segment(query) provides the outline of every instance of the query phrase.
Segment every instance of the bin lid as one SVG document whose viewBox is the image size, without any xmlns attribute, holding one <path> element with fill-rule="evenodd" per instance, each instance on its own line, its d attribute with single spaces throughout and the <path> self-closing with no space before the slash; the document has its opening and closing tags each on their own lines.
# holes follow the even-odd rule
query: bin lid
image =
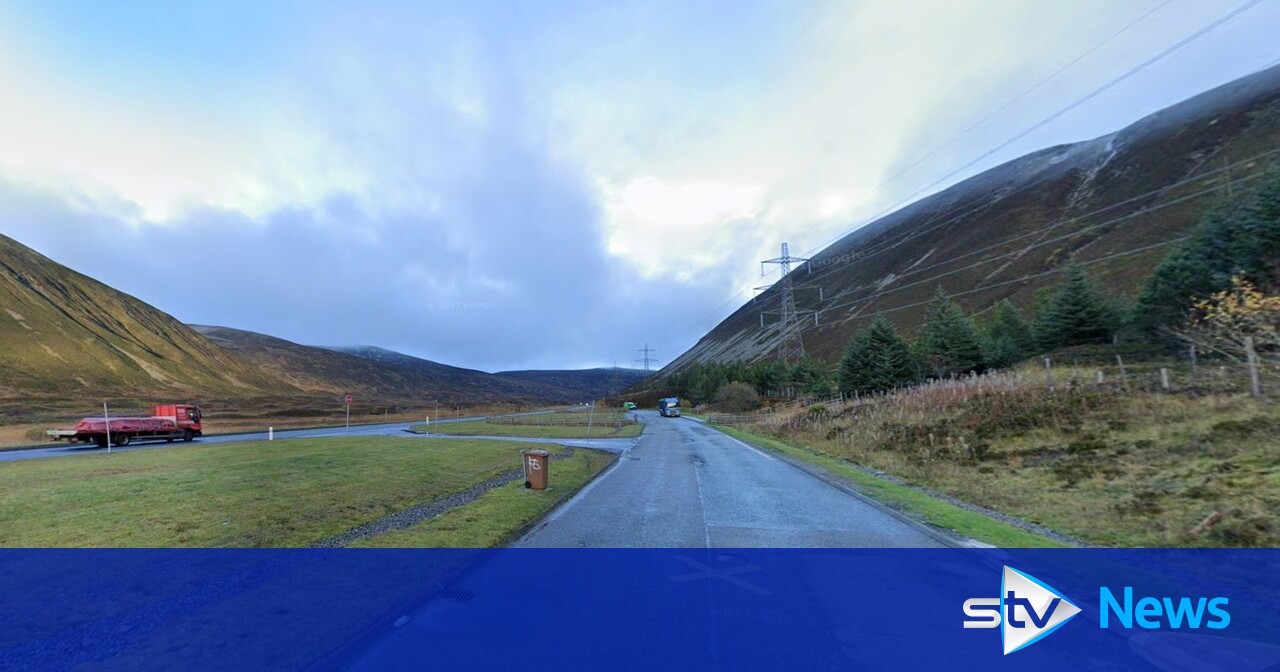
<svg viewBox="0 0 1280 672">
<path fill-rule="evenodd" d="M 551 455 L 548 451 L 539 449 L 527 449 L 522 451 L 522 453 L 528 455 L 533 455 L 547 457 Z"/>
</svg>

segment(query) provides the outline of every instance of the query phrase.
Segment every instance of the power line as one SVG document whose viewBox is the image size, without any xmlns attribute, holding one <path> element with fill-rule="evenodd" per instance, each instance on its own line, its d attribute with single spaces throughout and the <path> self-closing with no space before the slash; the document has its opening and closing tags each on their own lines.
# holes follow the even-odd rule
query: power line
<svg viewBox="0 0 1280 672">
<path fill-rule="evenodd" d="M 1048 82 L 1112 41 L 1171 2 L 1173 0 L 1165 0 L 1128 23 L 1119 30 L 1101 42 L 1097 43 L 1075 58 L 1018 95 L 1003 104 L 989 113 L 982 119 L 933 149 L 902 170 L 879 183 L 868 195 L 873 195 L 893 181 L 999 114 Z M 697 329 L 701 324 L 714 317 L 722 310 L 744 295 L 749 288 L 744 288 L 718 306 L 706 316 L 696 321 L 680 334 L 681 337 Z M 880 218 L 891 211 L 887 210 L 866 221 L 868 223 Z M 848 235 L 849 231 L 830 242 L 833 242 Z M 815 227 L 811 227 L 803 233 L 810 231 Z M 825 248 L 828 244 L 814 250 Z"/>
<path fill-rule="evenodd" d="M 1167 47 L 1142 63 L 1115 77 L 1047 117 L 1024 129 L 1016 135 L 920 189 L 858 225 L 815 247 L 810 254 L 824 249 L 862 227 L 898 210 L 912 203 L 917 197 L 941 183 L 1058 119 L 1089 101 L 1211 32 L 1232 19 L 1260 4 L 1263 0 L 1249 0 L 1221 17 L 1179 41 Z M 933 155 L 1010 105 L 1016 102 L 1120 35 L 1164 6 L 1167 2 L 1154 8 L 1123 27 L 1111 36 L 1002 106 L 979 122 L 930 152 L 925 158 Z M 694 330 L 701 324 L 747 292 L 745 287 L 717 308 L 714 312 L 694 323 L 682 336 Z M 904 170 L 878 185 L 871 193 L 875 193 L 890 181 L 906 171 Z M 909 169 L 920 163 L 922 159 L 911 165 Z"/>
<path fill-rule="evenodd" d="M 1075 231 L 1040 241 L 1022 248 L 984 259 L 969 265 L 934 275 L 928 278 L 903 285 L 854 301 L 823 307 L 821 311 L 834 310 L 906 289 L 1012 256 L 1023 254 L 1030 250 L 1081 235 L 1117 223 L 1153 213 L 1166 208 L 1244 183 L 1266 174 L 1266 169 L 1179 197 L 1163 203 L 1087 226 Z M 899 279 L 1001 247 L 1019 239 L 1042 234 L 1067 223 L 1074 222 L 1113 207 L 1109 206 L 1095 212 L 1042 229 L 1006 239 L 998 243 L 922 267 L 906 271 L 895 279 Z M 870 288 L 877 283 L 868 283 L 846 291 L 850 293 Z"/>
<path fill-rule="evenodd" d="M 868 195 L 873 195 L 894 180 L 900 177 L 979 127 L 983 125 L 1039 88 L 1108 44 L 1134 26 L 1169 4 L 1173 0 L 1164 0 L 1125 25 L 1106 39 L 1094 45 L 1052 73 L 1038 81 L 1030 87 L 990 112 L 981 119 L 967 127 L 943 143 L 920 157 L 913 162 L 879 183 Z"/>
<path fill-rule="evenodd" d="M 1280 149 L 1273 149 L 1239 159 L 1227 164 L 1127 198 L 1070 218 L 1058 221 L 1044 228 L 1004 239 L 999 243 L 920 268 L 908 269 L 903 275 L 913 274 L 931 268 L 946 264 L 961 258 L 999 247 L 1014 241 L 1043 234 L 1054 229 L 1084 220 L 1114 209 L 1153 197 L 1157 197 L 1183 186 L 1203 181 L 1242 165 L 1250 165 L 1260 160 L 1280 153 Z M 937 224 L 907 231 L 893 240 L 879 242 L 861 255 L 843 264 L 831 264 L 812 274 L 811 283 L 839 270 L 847 270 L 850 266 L 864 262 L 880 254 L 890 251 L 908 240 L 918 238 L 928 233 L 959 221 L 981 210 L 991 207 L 1000 201 L 991 201 L 968 209 Z M 1168 203 L 1144 209 L 1138 213 L 1154 211 L 1170 205 Z M 856 291 L 871 285 L 865 285 L 843 292 Z M 816 263 L 822 266 L 821 260 Z"/>
<path fill-rule="evenodd" d="M 1264 0 L 1247 0 L 1246 2 L 1188 36 L 1169 46 L 1143 62 L 1106 82 L 1089 93 L 1037 122 L 1029 126 L 1005 141 L 939 178 L 872 218 L 864 221 L 872 222 L 912 202 L 919 196 L 945 181 L 1067 114 L 1131 77 L 1178 51 L 1246 11 L 1261 3 Z M 854 228 L 814 249 L 819 250 L 846 236 L 858 227 Z"/>
<path fill-rule="evenodd" d="M 1076 263 L 1080 266 L 1089 266 L 1118 258 L 1135 254 L 1182 242 L 1191 237 L 1187 235 L 1170 239 L 1149 245 L 1109 255 L 1095 259 Z M 1063 267 L 1028 275 L 959 292 L 951 295 L 953 297 L 963 296 L 985 291 L 1012 284 L 1064 272 L 1069 269 Z M 926 305 L 932 301 L 932 299 L 877 311 L 877 315 Z M 830 323 L 830 325 L 838 325 L 863 317 L 860 315 L 854 315 L 847 318 Z"/>
<path fill-rule="evenodd" d="M 1040 242 L 1013 252 L 981 260 L 965 266 L 938 274 L 865 297 L 823 308 L 823 312 L 849 307 L 863 303 L 907 289 L 930 283 L 944 277 L 1000 260 L 1015 253 L 1019 254 L 1031 249 L 1076 236 L 1091 230 L 1143 215 L 1150 214 L 1192 198 L 1198 197 L 1224 189 L 1229 185 L 1222 184 L 1188 196 L 1141 211 L 1129 214 L 1092 225 L 1088 229 L 1066 234 L 1055 239 Z M 1251 175 L 1237 179 L 1236 182 L 1242 182 L 1264 175 L 1266 171 L 1260 171 Z"/>
</svg>

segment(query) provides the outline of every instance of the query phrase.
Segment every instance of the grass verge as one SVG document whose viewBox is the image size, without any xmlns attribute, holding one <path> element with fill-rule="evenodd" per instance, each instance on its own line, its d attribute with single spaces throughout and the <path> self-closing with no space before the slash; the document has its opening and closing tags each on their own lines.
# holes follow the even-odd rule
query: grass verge
<svg viewBox="0 0 1280 672">
<path fill-rule="evenodd" d="M 1034 548 L 1067 546 L 1060 542 L 995 519 L 977 512 L 964 509 L 909 486 L 890 481 L 865 472 L 850 463 L 795 446 L 736 427 L 716 426 L 717 429 L 746 442 L 822 468 L 848 481 L 859 492 L 896 510 L 929 524 L 981 542 L 1001 547 L 1015 547 Z"/>
<path fill-rule="evenodd" d="M 586 449 L 578 449 L 570 458 L 551 462 L 550 484 L 547 490 L 537 491 L 525 488 L 522 481 L 516 481 L 488 491 L 472 502 L 402 530 L 382 534 L 357 542 L 353 547 L 378 548 L 432 548 L 495 547 L 501 545 L 564 498 L 578 491 L 612 462 L 614 456 Z"/>
<path fill-rule="evenodd" d="M 347 437 L 201 445 L 0 463 L 0 547 L 290 547 L 303 546 L 404 509 L 458 492 L 519 466 L 521 444 L 497 441 L 382 437 Z"/>
<path fill-rule="evenodd" d="M 643 425 L 638 423 L 617 426 L 610 424 L 593 425 L 589 432 L 586 426 L 543 424 L 532 422 L 523 422 L 519 424 L 499 423 L 487 421 L 474 421 L 469 422 L 446 424 L 416 425 L 414 430 L 433 433 L 466 436 L 490 436 L 542 438 L 623 438 L 639 436 L 643 430 Z"/>
</svg>

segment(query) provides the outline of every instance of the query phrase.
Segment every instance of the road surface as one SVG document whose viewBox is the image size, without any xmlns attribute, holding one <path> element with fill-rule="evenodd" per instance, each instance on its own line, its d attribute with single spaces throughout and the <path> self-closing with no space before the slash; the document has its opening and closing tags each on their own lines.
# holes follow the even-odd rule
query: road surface
<svg viewBox="0 0 1280 672">
<path fill-rule="evenodd" d="M 932 547 L 944 545 L 940 537 L 806 473 L 787 462 L 687 418 L 663 418 L 654 412 L 642 412 L 646 428 L 640 440 L 608 471 L 515 544 L 522 547 Z"/>
<path fill-rule="evenodd" d="M 410 428 L 422 422 L 404 422 L 353 426 L 348 430 L 342 427 L 303 429 L 282 429 L 274 432 L 274 439 L 279 440 L 295 438 L 320 438 L 324 437 L 402 435 Z M 51 443 L 48 447 L 0 451 L 0 462 L 4 462 L 51 457 L 104 453 L 108 450 L 89 443 Z M 200 444 L 223 443 L 267 440 L 267 432 L 205 436 L 198 438 L 194 441 Z M 183 446 L 183 442 L 143 441 L 124 447 L 112 447 L 111 452 L 117 452 L 166 447 Z M 434 421 L 431 424 L 450 424 L 486 419 L 491 416 L 476 416 Z M 535 411 L 511 415 L 518 416 L 545 414 L 551 411 Z"/>
<path fill-rule="evenodd" d="M 956 582 L 977 575 L 980 585 L 998 586 L 998 571 L 972 562 L 935 535 L 811 475 L 776 456 L 764 453 L 689 418 L 668 419 L 643 411 L 646 428 L 640 440 L 613 467 L 516 543 L 518 547 L 591 547 L 598 550 L 501 550 L 418 607 L 403 612 L 390 628 L 353 644 L 336 668 L 374 671 L 435 668 L 628 669 L 896 669 L 901 623 L 881 622 L 873 605 L 880 601 L 948 598 Z M 852 555 L 860 551 L 784 550 L 751 547 L 937 547 L 927 557 Z M 930 630 L 953 635 L 960 619 L 909 624 L 927 642 Z M 903 561 L 928 564 L 923 581 L 902 585 Z M 974 646 L 997 656 L 999 638 L 974 636 Z M 614 547 L 661 547 L 628 551 L 608 550 Z M 777 641 L 800 643 L 793 647 L 769 645 Z"/>
</svg>

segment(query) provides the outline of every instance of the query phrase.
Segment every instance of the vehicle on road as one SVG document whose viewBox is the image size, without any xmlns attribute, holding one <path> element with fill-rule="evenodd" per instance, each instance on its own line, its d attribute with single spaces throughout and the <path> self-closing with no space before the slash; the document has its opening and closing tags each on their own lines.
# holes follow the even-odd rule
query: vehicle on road
<svg viewBox="0 0 1280 672">
<path fill-rule="evenodd" d="M 156 404 L 151 407 L 151 417 L 86 417 L 70 429 L 47 430 L 46 434 L 54 441 L 65 439 L 71 442 L 93 443 L 100 447 L 115 446 L 126 446 L 135 441 L 150 440 L 162 440 L 170 442 L 179 439 L 188 442 L 202 435 L 202 411 L 198 406 L 187 404 Z"/>
<path fill-rule="evenodd" d="M 680 410 L 679 399 L 676 397 L 664 398 L 659 400 L 659 408 L 660 414 L 664 417 L 680 417 Z"/>
<path fill-rule="evenodd" d="M 634 402 L 628 401 L 623 403 L 623 408 L 628 411 L 632 411 L 636 410 L 637 406 Z"/>
</svg>

